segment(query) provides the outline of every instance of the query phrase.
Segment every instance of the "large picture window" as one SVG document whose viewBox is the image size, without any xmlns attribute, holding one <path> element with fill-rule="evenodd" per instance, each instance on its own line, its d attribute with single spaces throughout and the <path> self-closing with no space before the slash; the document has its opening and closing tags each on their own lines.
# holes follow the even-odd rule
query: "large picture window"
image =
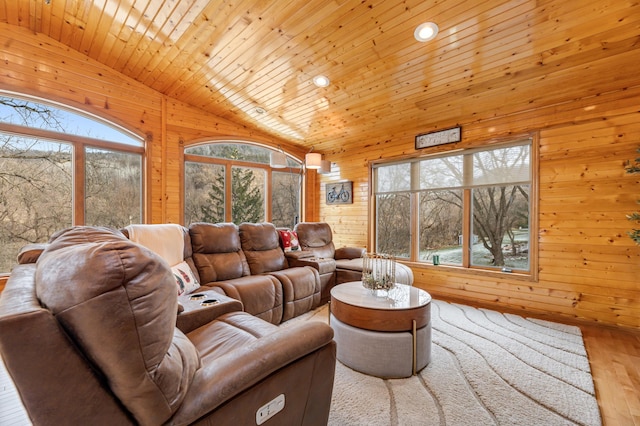
<svg viewBox="0 0 640 426">
<path fill-rule="evenodd" d="M 144 143 L 143 139 L 113 124 L 66 107 L 44 101 L 0 94 L 0 273 L 8 273 L 14 265 L 18 250 L 26 244 L 46 242 L 54 232 L 73 225 L 98 225 L 118 228 L 142 221 L 142 181 Z"/>
<path fill-rule="evenodd" d="M 498 147 L 471 150 L 386 164 L 378 164 L 373 167 L 375 212 L 375 250 L 413 261 L 469 268 L 496 269 L 525 273 L 531 271 L 530 249 L 533 175 L 532 171 L 531 140 L 527 139 Z"/>
<path fill-rule="evenodd" d="M 288 156 L 286 168 L 273 168 L 270 164 L 270 157 L 274 150 L 260 146 L 245 143 L 231 142 L 219 142 L 185 148 L 185 225 L 200 221 L 207 222 L 231 222 L 235 223 L 268 221 L 279 227 L 293 227 L 300 218 L 302 181 L 301 176 L 302 163 Z"/>
</svg>

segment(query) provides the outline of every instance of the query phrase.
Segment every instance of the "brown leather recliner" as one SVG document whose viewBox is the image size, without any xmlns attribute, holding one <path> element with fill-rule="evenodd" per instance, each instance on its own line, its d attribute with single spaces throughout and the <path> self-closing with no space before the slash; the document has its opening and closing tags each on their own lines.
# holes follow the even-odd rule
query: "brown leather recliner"
<svg viewBox="0 0 640 426">
<path fill-rule="evenodd" d="M 335 248 L 331 227 L 327 223 L 321 222 L 302 222 L 297 224 L 294 230 L 296 231 L 302 251 L 310 251 L 320 258 L 331 258 L 335 259 L 335 284 L 361 280 L 362 275 L 363 263 L 362 257 L 365 253 L 366 249 L 357 247 L 345 247 Z M 413 285 L 414 277 L 411 268 L 397 261 L 395 270 L 396 272 L 396 282 L 409 285 Z"/>
<path fill-rule="evenodd" d="M 316 322 L 306 322 L 282 329 L 244 312 L 230 312 L 185 334 L 176 328 L 177 296 L 175 280 L 167 264 L 151 251 L 133 243 L 120 234 L 105 228 L 75 227 L 58 233 L 35 263 L 17 265 L 0 297 L 0 352 L 30 417 L 35 424 L 136 424 L 149 425 L 172 424 L 254 424 L 259 408 L 277 398 L 283 399 L 282 410 L 265 424 L 327 424 L 335 364 L 335 347 L 330 326 Z"/>
<path fill-rule="evenodd" d="M 364 248 L 354 247 L 347 247 L 335 248 L 331 227 L 327 223 L 321 222 L 301 222 L 296 225 L 294 229 L 297 234 L 302 251 L 312 251 L 318 258 L 330 258 L 335 260 L 336 266 L 336 273 L 335 284 L 361 280 L 363 264 L 362 258 L 366 251 Z"/>
<path fill-rule="evenodd" d="M 283 312 L 282 321 L 286 321 L 320 305 L 320 293 L 321 289 L 319 272 L 311 266 L 290 267 L 280 245 L 279 235 L 275 226 L 271 223 L 264 223 L 243 223 L 239 225 L 240 239 L 242 248 L 252 275 L 259 275 L 266 274 L 276 277 L 281 283 L 283 291 Z"/>
<path fill-rule="evenodd" d="M 282 287 L 278 279 L 270 275 L 252 275 L 240 242 L 238 227 L 232 223 L 193 223 L 189 228 L 194 263 L 202 286 L 220 291 L 227 296 L 237 299 L 243 303 L 245 311 L 274 324 L 279 324 L 283 319 L 283 292 Z"/>
</svg>

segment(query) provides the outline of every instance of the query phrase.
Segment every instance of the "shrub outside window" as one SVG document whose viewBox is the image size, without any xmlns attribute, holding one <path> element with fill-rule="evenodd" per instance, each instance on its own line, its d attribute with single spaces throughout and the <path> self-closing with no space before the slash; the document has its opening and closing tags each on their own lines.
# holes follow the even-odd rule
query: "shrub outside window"
<svg viewBox="0 0 640 426">
<path fill-rule="evenodd" d="M 468 268 L 493 269 L 526 273 L 531 270 L 530 250 L 532 201 L 531 190 L 533 183 L 531 156 L 531 139 L 496 147 L 470 150 L 373 166 L 375 214 L 375 250 L 413 261 Z"/>
</svg>

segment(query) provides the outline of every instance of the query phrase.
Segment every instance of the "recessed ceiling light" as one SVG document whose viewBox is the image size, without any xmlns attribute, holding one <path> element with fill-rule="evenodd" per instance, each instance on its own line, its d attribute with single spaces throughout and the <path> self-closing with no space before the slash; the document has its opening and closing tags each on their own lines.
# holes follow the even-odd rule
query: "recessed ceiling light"
<svg viewBox="0 0 640 426">
<path fill-rule="evenodd" d="M 323 75 L 318 75 L 314 77 L 313 78 L 313 83 L 318 87 L 327 87 L 330 83 L 330 82 L 329 78 Z"/>
<path fill-rule="evenodd" d="M 439 29 L 436 23 L 430 22 L 425 23 L 421 24 L 416 28 L 414 32 L 414 36 L 417 41 L 424 42 L 434 39 L 437 36 Z"/>
<path fill-rule="evenodd" d="M 266 113 L 266 110 L 264 108 L 260 107 L 257 107 L 254 109 L 255 113 L 256 113 L 261 115 Z"/>
</svg>

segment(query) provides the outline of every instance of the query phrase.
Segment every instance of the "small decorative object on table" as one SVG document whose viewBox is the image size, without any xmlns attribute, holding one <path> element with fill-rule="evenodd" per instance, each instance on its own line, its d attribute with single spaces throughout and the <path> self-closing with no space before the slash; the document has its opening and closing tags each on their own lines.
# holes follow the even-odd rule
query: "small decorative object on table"
<svg viewBox="0 0 640 426">
<path fill-rule="evenodd" d="M 365 253 L 363 257 L 363 267 L 362 282 L 364 287 L 372 291 L 373 294 L 377 294 L 377 290 L 383 290 L 387 291 L 395 286 L 395 258 L 392 256 L 387 254 L 373 253 Z"/>
</svg>

